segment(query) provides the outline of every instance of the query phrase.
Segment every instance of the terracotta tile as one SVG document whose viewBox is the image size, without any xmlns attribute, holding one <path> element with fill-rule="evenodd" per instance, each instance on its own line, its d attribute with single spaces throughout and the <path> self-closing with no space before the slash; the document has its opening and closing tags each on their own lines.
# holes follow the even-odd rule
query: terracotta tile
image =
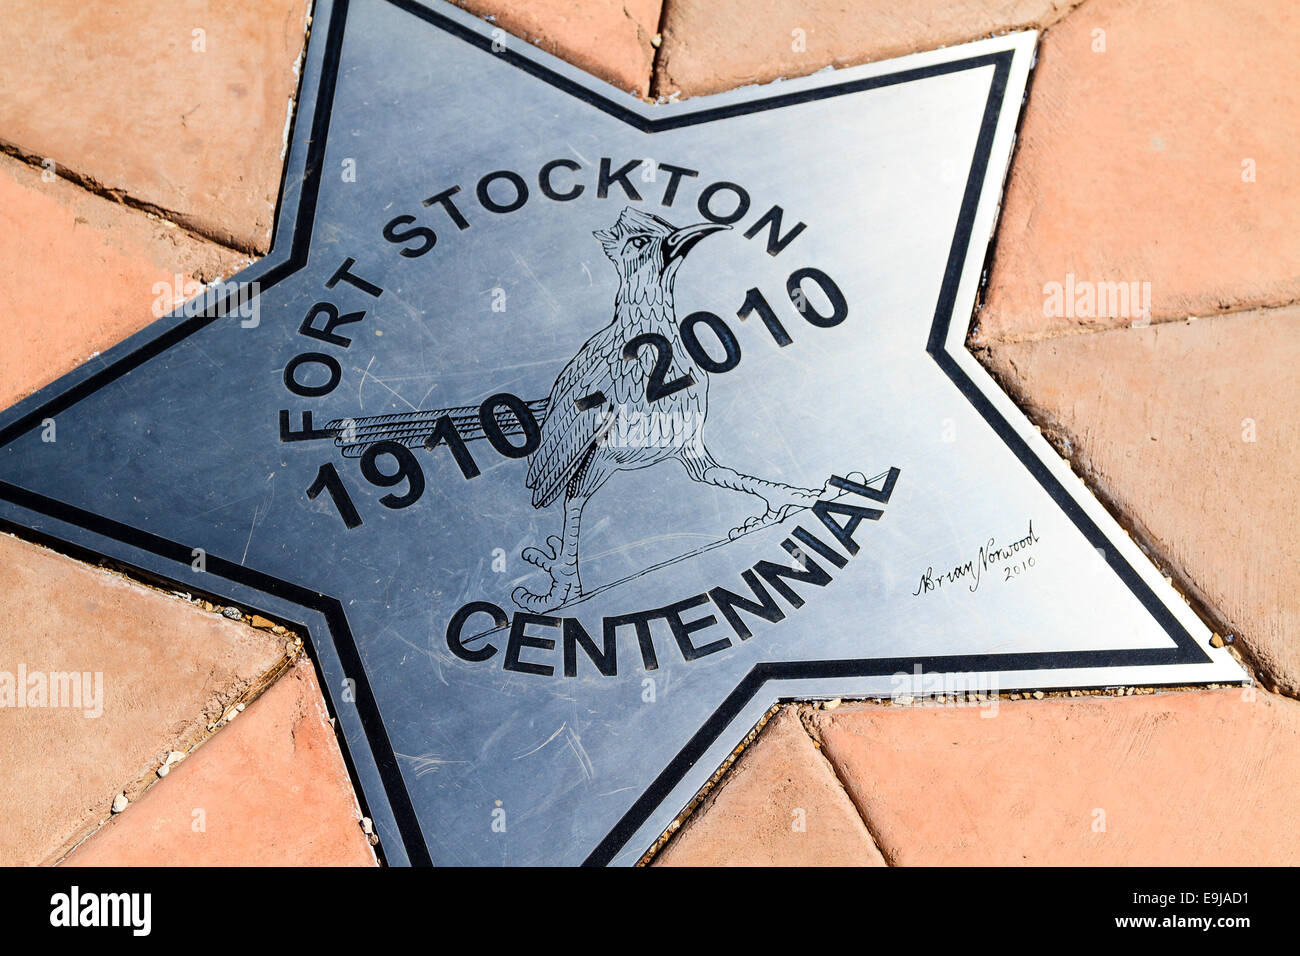
<svg viewBox="0 0 1300 956">
<path fill-rule="evenodd" d="M 116 793 L 134 798 L 169 749 L 183 749 L 198 738 L 226 704 L 252 686 L 284 657 L 278 641 L 265 633 L 200 610 L 186 602 L 8 536 L 0 535 L 0 702 L 0 753 L 4 753 L 4 780 L 0 796 L 0 864 L 32 864 L 53 859 L 85 831 L 107 817 Z M 31 691 L 48 686 L 50 673 L 93 674 L 77 707 L 67 706 L 72 689 L 64 684 L 55 708 L 53 692 L 44 696 L 45 706 L 19 707 L 3 693 L 7 682 L 11 692 L 21 670 Z M 33 706 L 40 699 L 30 695 L 24 700 Z"/>
<path fill-rule="evenodd" d="M 803 728 L 796 710 L 789 706 L 779 711 L 654 860 L 655 865 L 698 866 L 781 866 L 886 865 L 865 826 L 825 759 L 820 755 Z"/>
<path fill-rule="evenodd" d="M 107 190 L 166 211 L 168 217 L 232 247 L 261 253 L 268 247 L 277 197 L 290 104 L 297 91 L 296 63 L 303 48 L 309 0 L 232 0 L 218 4 L 202 0 L 8 0 L 0 42 L 0 140 L 24 155 L 47 158 Z"/>
<path fill-rule="evenodd" d="M 68 866 L 116 866 L 375 865 L 375 857 L 360 826 L 360 812 L 311 663 L 302 658 L 237 718 L 173 768 L 166 778 L 82 845 L 65 861 Z"/>
<path fill-rule="evenodd" d="M 1294 790 L 1300 783 L 1300 703 L 1260 692 L 1248 703 L 1239 689 L 1127 697 L 1001 702 L 995 716 L 979 708 L 851 708 L 814 716 L 825 750 L 891 861 L 901 865 L 1243 865 L 1300 863 L 1300 830 L 1294 818 Z"/>
<path fill-rule="evenodd" d="M 175 288 L 191 281 L 207 282 L 234 273 L 246 258 L 139 212 L 86 192 L 62 179 L 44 182 L 40 171 L 11 158 L 0 155 L 0 261 L 9 265 L 0 275 L 0 333 L 5 343 L 0 352 L 0 409 L 11 404 L 153 321 L 154 302 L 164 297 L 154 284 Z"/>
<path fill-rule="evenodd" d="M 457 5 L 479 16 L 489 18 L 504 30 L 613 84 L 638 96 L 647 96 L 655 51 L 651 42 L 658 29 L 661 0 L 529 0 L 528 4 L 513 0 L 454 0 Z"/>
<path fill-rule="evenodd" d="M 1176 573 L 1181 584 L 1212 610 L 1264 670 L 1263 677 L 1292 695 L 1300 694 L 1300 592 L 1294 584 L 1300 561 L 1300 391 L 1295 374 L 1300 365 L 1300 306 L 1135 329 L 1123 329 L 992 348 L 987 360 L 1033 419 L 1065 437 L 1077 469 Z"/>
<path fill-rule="evenodd" d="M 830 0 L 668 0 L 663 27 L 663 40 L 654 89 L 657 95 L 702 95 L 744 85 L 809 74 L 827 66 L 843 67 L 951 45 L 996 33 L 1051 24 L 1076 4 L 1076 0 L 904 0 L 889 3 Z"/>
<path fill-rule="evenodd" d="M 1300 32 L 1300 7 L 1286 0 L 1237 5 L 1205 0 L 1134 3 L 1118 0 L 1091 0 L 1048 32 L 1042 44 L 1002 214 L 985 308 L 978 319 L 980 340 L 1014 340 L 1077 327 L 1127 324 L 1140 316 L 1069 316 L 1044 294 L 1044 286 L 1074 277 L 1077 304 L 1088 310 L 1082 283 L 1150 283 L 1151 310 L 1155 320 L 1293 302 L 1300 296 L 1300 196 L 1300 93 L 1294 81 L 1295 36 Z M 1253 167 L 1255 182 L 1242 181 Z M 1105 52 L 1093 50 L 1104 39 Z"/>
</svg>

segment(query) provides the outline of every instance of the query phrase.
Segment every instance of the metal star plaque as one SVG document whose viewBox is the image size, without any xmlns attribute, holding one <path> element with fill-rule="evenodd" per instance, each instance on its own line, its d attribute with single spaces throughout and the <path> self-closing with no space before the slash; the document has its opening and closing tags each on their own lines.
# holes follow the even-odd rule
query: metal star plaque
<svg viewBox="0 0 1300 956">
<path fill-rule="evenodd" d="M 271 254 L 0 417 L 0 519 L 61 550 L 95 556 L 306 628 L 355 775 L 389 863 L 500 864 L 636 863 L 767 709 L 782 699 L 1242 680 L 1243 672 L 964 348 L 1037 37 L 1026 32 L 912 57 L 664 105 L 646 105 L 451 7 L 401 0 L 318 2 Z"/>
</svg>

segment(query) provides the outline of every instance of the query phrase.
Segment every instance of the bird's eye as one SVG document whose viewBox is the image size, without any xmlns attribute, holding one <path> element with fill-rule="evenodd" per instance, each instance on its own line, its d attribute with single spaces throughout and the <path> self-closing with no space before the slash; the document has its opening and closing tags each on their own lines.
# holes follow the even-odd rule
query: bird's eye
<svg viewBox="0 0 1300 956">
<path fill-rule="evenodd" d="M 629 240 L 628 245 L 633 248 L 639 250 L 645 247 L 649 240 L 649 238 L 645 236 L 634 236 Z"/>
</svg>

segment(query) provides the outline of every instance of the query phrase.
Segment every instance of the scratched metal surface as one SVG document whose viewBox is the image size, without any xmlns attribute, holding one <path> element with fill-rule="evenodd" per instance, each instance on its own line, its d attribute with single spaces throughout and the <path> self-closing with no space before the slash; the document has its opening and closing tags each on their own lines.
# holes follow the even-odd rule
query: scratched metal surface
<svg viewBox="0 0 1300 956">
<path fill-rule="evenodd" d="M 767 707 L 778 699 L 897 692 L 899 673 L 975 672 L 986 689 L 1241 679 L 1227 654 L 1208 647 L 1204 628 L 962 348 L 1034 46 L 1032 33 L 668 106 L 646 106 L 445 5 L 427 15 L 381 0 L 318 8 L 273 255 L 241 278 L 265 280 L 254 328 L 232 315 L 192 327 L 173 316 L 6 413 L 0 460 L 3 520 L 309 625 L 331 701 L 389 861 L 449 864 L 635 862 Z M 650 626 L 658 667 L 649 670 L 631 627 L 617 631 L 617 676 L 602 675 L 580 649 L 577 676 L 564 676 L 561 648 L 521 647 L 520 660 L 554 668 L 550 676 L 506 669 L 507 630 L 469 640 L 489 619 L 465 631 L 467 648 L 498 648 L 482 662 L 458 658 L 447 642 L 448 620 L 467 602 L 488 602 L 516 616 L 515 588 L 545 591 L 548 576 L 520 556 L 562 530 L 562 501 L 535 509 L 526 482 L 530 460 L 503 457 L 484 439 L 466 442 L 482 473 L 466 480 L 446 448 L 414 449 L 426 490 L 409 508 L 387 508 L 380 499 L 408 487 L 376 487 L 332 440 L 281 442 L 279 411 L 325 422 L 474 405 L 497 392 L 541 400 L 590 336 L 612 321 L 619 278 L 596 237 L 629 205 L 681 227 L 701 222 L 700 191 L 720 180 L 744 187 L 752 206 L 733 228 L 700 239 L 679 264 L 674 322 L 702 309 L 725 319 L 741 351 L 735 368 L 708 376 L 707 447 L 720 466 L 787 485 L 818 489 L 832 476 L 898 474 L 887 503 L 846 492 L 839 500 L 883 511 L 852 532 L 861 549 L 851 556 L 808 509 L 732 541 L 726 533 L 764 510 L 756 497 L 696 480 L 675 460 L 613 474 L 586 502 L 579 541 L 583 594 L 549 615 L 577 619 L 598 642 L 604 618 L 660 608 L 719 587 L 748 593 L 740 573 L 762 561 L 792 563 L 781 543 L 799 525 L 833 546 L 844 567 L 813 555 L 830 582 L 791 584 L 804 603 L 773 623 L 742 613 L 753 635 L 742 642 L 711 602 L 682 613 L 685 621 L 716 618 L 693 642 L 727 641 L 721 650 L 687 661 L 662 616 Z M 822 270 L 844 294 L 846 318 L 829 329 L 807 322 L 786 296 L 787 277 L 804 266 Z M 340 365 L 338 385 L 318 398 L 291 394 L 283 370 L 305 352 L 329 353 Z M 480 176 L 515 170 L 531 190 L 514 212 L 488 212 L 474 195 Z M 745 232 L 775 203 L 806 228 L 775 257 Z M 337 328 L 347 347 L 308 338 L 299 326 L 319 301 L 365 317 Z M 305 492 L 326 462 L 334 465 L 363 523 L 348 530 L 327 491 L 310 501 Z M 437 232 L 436 246 L 414 258 L 382 233 L 401 214 Z M 779 348 L 758 317 L 736 318 L 750 288 L 764 292 L 792 339 Z M 556 188 L 582 184 L 582 196 L 563 202 L 541 195 L 538 169 L 560 157 L 580 166 L 556 171 Z M 600 160 L 650 160 L 622 184 L 596 196 Z M 452 186 L 468 229 L 421 201 Z M 665 206 L 662 163 L 695 169 Z M 328 281 L 344 260 L 383 295 Z M 198 547 L 219 567 L 199 574 L 176 557 Z M 1028 543 L 986 567 L 980 553 L 1030 536 Z M 57 442 L 41 442 L 40 421 L 57 420 Z M 526 633 L 559 641 L 561 630 L 536 623 Z"/>
</svg>

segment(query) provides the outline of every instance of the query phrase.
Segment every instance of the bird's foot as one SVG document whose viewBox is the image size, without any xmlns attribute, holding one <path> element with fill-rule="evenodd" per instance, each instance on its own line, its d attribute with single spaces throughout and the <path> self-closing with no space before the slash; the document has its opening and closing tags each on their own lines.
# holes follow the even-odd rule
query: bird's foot
<svg viewBox="0 0 1300 956">
<path fill-rule="evenodd" d="M 728 538 L 733 540 L 783 521 L 792 513 L 812 507 L 821 498 L 826 494 L 829 484 L 819 490 L 805 489 L 783 485 L 778 487 L 781 496 L 774 494 L 771 499 L 767 499 L 768 508 L 764 514 L 752 517 L 740 526 L 729 531 Z"/>
<path fill-rule="evenodd" d="M 557 534 L 547 538 L 548 550 L 530 547 L 523 550 L 521 558 L 547 572 L 551 579 L 548 591 L 541 593 L 533 592 L 521 586 L 514 589 L 511 596 L 518 606 L 532 613 L 543 613 L 554 609 L 565 603 L 571 595 L 581 593 L 577 574 L 576 561 L 563 559 L 563 541 Z"/>
</svg>

